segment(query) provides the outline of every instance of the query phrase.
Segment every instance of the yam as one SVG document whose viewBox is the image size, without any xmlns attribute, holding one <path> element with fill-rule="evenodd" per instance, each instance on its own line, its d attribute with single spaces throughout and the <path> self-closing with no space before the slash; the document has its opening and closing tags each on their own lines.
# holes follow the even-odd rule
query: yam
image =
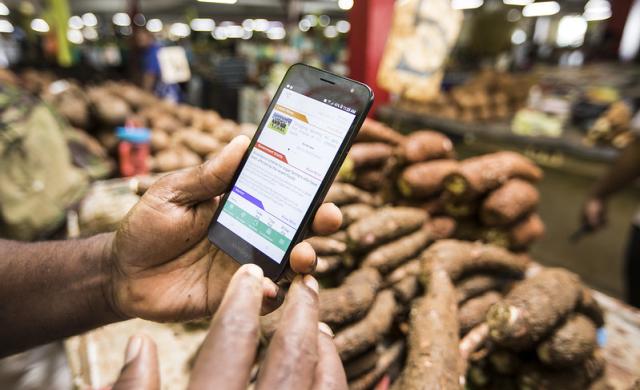
<svg viewBox="0 0 640 390">
<path fill-rule="evenodd" d="M 381 276 L 377 270 L 369 268 L 361 268 L 356 270 L 346 277 L 342 285 L 335 288 L 321 290 L 319 294 L 319 315 L 320 321 L 332 324 L 341 324 L 349 321 L 353 321 L 363 316 L 374 301 L 377 292 L 382 282 Z"/>
<path fill-rule="evenodd" d="M 397 268 L 392 272 L 388 275 L 386 281 L 391 284 L 394 284 L 410 276 L 417 277 L 420 272 L 421 265 L 419 259 L 415 259 L 407 262 Z"/>
<path fill-rule="evenodd" d="M 397 341 L 388 348 L 381 352 L 374 368 L 365 374 L 352 381 L 349 382 L 349 390 L 366 390 L 371 389 L 382 376 L 389 370 L 392 365 L 400 360 L 405 348 L 404 343 L 402 340 Z"/>
<path fill-rule="evenodd" d="M 534 242 L 540 239 L 545 233 L 545 226 L 542 220 L 538 214 L 532 213 L 524 219 L 513 226 L 510 232 L 510 243 L 512 248 L 525 248 L 529 246 Z"/>
<path fill-rule="evenodd" d="M 377 205 L 377 200 L 371 194 L 347 183 L 334 182 L 331 186 L 324 200 L 324 202 L 336 204 L 338 206 L 354 203 L 362 203 L 372 205 Z"/>
<path fill-rule="evenodd" d="M 487 315 L 487 322 L 490 328 L 490 336 L 497 344 L 520 350 L 531 347 L 544 337 L 570 313 L 574 310 L 581 294 L 581 285 L 578 276 L 566 270 L 557 268 L 547 268 L 515 285 L 503 300 L 492 306 Z"/>
<path fill-rule="evenodd" d="M 378 210 L 374 213 L 355 222 L 347 228 L 349 246 L 354 250 L 365 250 L 389 241 L 418 229 L 427 221 L 427 213 L 420 209 L 404 207 L 386 207 Z"/>
<path fill-rule="evenodd" d="M 537 348 L 537 355 L 541 362 L 551 367 L 566 367 L 579 364 L 592 354 L 597 346 L 597 334 L 595 325 L 589 318 L 581 314 L 577 313 L 568 317 L 565 322 L 556 328 Z"/>
<path fill-rule="evenodd" d="M 169 114 L 165 113 L 160 113 L 155 116 L 150 117 L 149 120 L 152 128 L 162 130 L 170 134 L 184 127 L 176 118 Z"/>
<path fill-rule="evenodd" d="M 170 138 L 167 133 L 162 130 L 158 129 L 153 129 L 151 133 L 150 143 L 151 149 L 155 152 L 160 151 L 166 149 L 170 146 Z"/>
<path fill-rule="evenodd" d="M 449 159 L 455 156 L 453 148 L 453 144 L 449 138 L 442 134 L 431 130 L 421 130 L 412 133 L 406 137 L 406 141 L 403 145 L 400 153 L 408 163 L 413 163 L 430 160 L 441 159 Z"/>
<path fill-rule="evenodd" d="M 595 350 L 594 354 L 581 363 L 563 370 L 559 370 L 546 367 L 538 362 L 531 362 L 525 365 L 522 369 L 518 379 L 520 389 L 527 390 L 554 390 L 558 389 L 567 390 L 583 390 L 589 388 L 589 385 L 603 375 L 606 363 L 601 350 Z"/>
<path fill-rule="evenodd" d="M 345 252 L 348 246 L 345 243 L 328 237 L 315 236 L 306 239 L 305 241 L 311 245 L 315 251 L 318 256 L 333 255 L 341 254 Z"/>
<path fill-rule="evenodd" d="M 471 275 L 460 280 L 456 283 L 456 287 L 458 303 L 460 304 L 472 298 L 476 297 L 489 291 L 501 291 L 509 283 L 509 279 L 504 277 L 486 274 L 477 274 L 475 275 Z"/>
<path fill-rule="evenodd" d="M 460 328 L 460 334 L 463 335 L 470 331 L 473 328 L 483 322 L 490 307 L 499 301 L 503 297 L 497 292 L 493 291 L 489 291 L 479 296 L 470 299 L 461 305 L 458 311 L 458 315 Z"/>
<path fill-rule="evenodd" d="M 375 192 L 379 190 L 385 186 L 388 180 L 388 177 L 383 170 L 377 168 L 375 169 L 369 169 L 361 171 L 356 173 L 353 182 L 354 185 L 366 191 Z"/>
<path fill-rule="evenodd" d="M 99 121 L 106 125 L 112 126 L 123 125 L 128 117 L 132 113 L 128 104 L 124 100 L 112 95 L 106 94 L 93 101 L 96 115 Z"/>
<path fill-rule="evenodd" d="M 414 298 L 418 295 L 420 288 L 420 284 L 416 276 L 408 276 L 403 279 L 393 284 L 391 287 L 398 301 L 404 303 L 408 303 Z"/>
<path fill-rule="evenodd" d="M 429 161 L 412 164 L 403 171 L 398 182 L 398 187 L 403 196 L 410 198 L 427 198 L 435 195 L 441 192 L 444 187 L 444 178 L 457 171 L 458 163 L 454 160 L 436 160 L 434 161 Z"/>
<path fill-rule="evenodd" d="M 202 132 L 194 128 L 186 128 L 178 132 L 182 144 L 184 145 L 194 152 L 201 156 L 205 156 L 209 154 L 218 152 L 223 146 L 217 139 L 210 135 Z"/>
<path fill-rule="evenodd" d="M 587 287 L 583 286 L 577 308 L 576 307 L 577 312 L 581 313 L 588 317 L 594 323 L 597 328 L 603 327 L 605 323 L 604 316 L 604 312 L 602 308 L 597 301 L 593 295 L 592 291 Z"/>
<path fill-rule="evenodd" d="M 350 160 L 355 170 L 368 167 L 378 167 L 384 164 L 393 154 L 393 147 L 387 143 L 377 142 L 372 142 L 370 143 L 357 143 L 352 146 L 346 158 Z"/>
<path fill-rule="evenodd" d="M 480 212 L 480 216 L 483 223 L 488 226 L 499 226 L 510 225 L 534 209 L 539 204 L 539 194 L 536 188 L 526 181 L 519 179 L 511 179 L 487 196 L 487 198 L 483 201 Z"/>
<path fill-rule="evenodd" d="M 405 137 L 389 127 L 380 122 L 367 118 L 366 118 L 361 127 L 356 137 L 356 142 L 383 142 L 392 145 L 399 145 L 405 142 Z"/>
<path fill-rule="evenodd" d="M 431 271 L 426 295 L 416 300 L 412 306 L 410 314 L 410 329 L 408 339 L 408 354 L 405 367 L 401 375 L 393 385 L 393 389 L 401 390 L 424 389 L 459 389 L 463 375 L 459 347 L 457 302 L 454 287 L 446 271 L 435 264 L 436 268 Z"/>
<path fill-rule="evenodd" d="M 347 226 L 356 221 L 373 213 L 375 210 L 371 205 L 363 203 L 357 203 L 345 205 L 340 208 L 343 218 L 343 227 Z"/>
<path fill-rule="evenodd" d="M 380 357 L 380 353 L 377 346 L 350 360 L 344 364 L 345 372 L 348 380 L 352 380 L 360 376 L 373 369 L 376 365 Z"/>
<path fill-rule="evenodd" d="M 523 362 L 519 354 L 513 351 L 505 349 L 499 349 L 492 351 L 488 358 L 493 370 L 500 374 L 505 375 L 513 375 L 518 373 Z"/>
<path fill-rule="evenodd" d="M 379 342 L 390 329 L 396 313 L 398 309 L 393 292 L 389 290 L 384 290 L 377 295 L 373 304 L 364 318 L 346 327 L 337 333 L 334 338 L 334 342 L 341 359 L 346 360 L 364 351 Z"/>
<path fill-rule="evenodd" d="M 197 165 L 201 163 L 202 161 L 198 155 L 184 148 L 177 148 L 173 149 L 169 149 L 159 152 L 155 157 L 153 168 L 155 171 L 166 172 Z"/>
<path fill-rule="evenodd" d="M 439 218 L 436 220 L 429 220 L 418 230 L 374 249 L 365 256 L 362 262 L 363 266 L 373 267 L 384 273 L 385 273 L 395 268 L 403 262 L 418 255 L 421 250 L 436 240 L 448 237 L 453 231 L 453 221 L 447 218 Z"/>
<path fill-rule="evenodd" d="M 343 263 L 341 256 L 321 256 L 319 255 L 317 259 L 317 264 L 315 270 L 313 274 L 316 276 L 320 276 L 328 274 L 338 269 Z"/>
<path fill-rule="evenodd" d="M 536 182 L 542 179 L 543 173 L 531 160 L 520 154 L 508 151 L 503 151 L 466 159 L 460 163 L 458 171 L 445 178 L 445 190 L 454 197 L 464 199 L 475 199 L 495 189 L 510 179 L 519 178 L 531 182 Z"/>
<path fill-rule="evenodd" d="M 222 120 L 215 128 L 212 132 L 215 138 L 217 138 L 221 142 L 229 142 L 239 134 L 239 127 L 234 121 L 226 119 L 228 120 Z"/>
<path fill-rule="evenodd" d="M 476 272 L 489 272 L 517 278 L 522 278 L 530 260 L 525 256 L 514 254 L 502 248 L 486 244 L 447 239 L 438 241 L 421 254 L 423 273 L 428 276 L 428 272 L 434 263 L 439 263 L 453 281 L 460 280 L 462 276 Z"/>
</svg>

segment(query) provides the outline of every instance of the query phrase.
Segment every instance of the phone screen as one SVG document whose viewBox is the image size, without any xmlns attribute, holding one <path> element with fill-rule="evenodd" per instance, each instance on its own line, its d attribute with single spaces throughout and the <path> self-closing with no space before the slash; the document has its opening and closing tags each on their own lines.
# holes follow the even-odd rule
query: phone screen
<svg viewBox="0 0 640 390">
<path fill-rule="evenodd" d="M 297 92 L 293 85 L 287 84 L 282 91 L 243 167 L 216 221 L 276 262 L 281 263 L 329 169 L 341 145 L 356 117 L 356 110 L 322 97 L 313 97 Z"/>
</svg>

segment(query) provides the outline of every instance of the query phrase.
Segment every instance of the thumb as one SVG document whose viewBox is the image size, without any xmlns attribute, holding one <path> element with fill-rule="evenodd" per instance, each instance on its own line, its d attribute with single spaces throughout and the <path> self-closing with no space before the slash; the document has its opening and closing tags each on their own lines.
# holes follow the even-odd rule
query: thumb
<svg viewBox="0 0 640 390">
<path fill-rule="evenodd" d="M 212 199 L 226 191 L 234 174 L 235 173 L 250 142 L 246 136 L 238 136 L 225 146 L 215 159 L 207 161 L 196 167 L 185 169 L 160 179 L 149 191 L 158 191 L 164 194 L 168 192 L 172 194 L 171 199 L 174 203 L 189 205 Z"/>
<path fill-rule="evenodd" d="M 115 384 L 113 385 L 112 390 L 160 390 L 160 378 L 156 345 L 151 339 L 143 335 L 135 335 L 129 339 L 125 355 L 125 364 Z"/>
</svg>

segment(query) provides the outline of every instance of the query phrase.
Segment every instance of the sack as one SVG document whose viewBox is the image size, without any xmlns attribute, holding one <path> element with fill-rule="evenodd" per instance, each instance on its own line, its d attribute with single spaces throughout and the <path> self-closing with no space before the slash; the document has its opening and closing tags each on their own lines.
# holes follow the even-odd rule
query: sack
<svg viewBox="0 0 640 390">
<path fill-rule="evenodd" d="M 88 179 L 83 171 L 73 166 L 68 147 L 63 132 L 65 124 L 61 122 L 48 106 L 23 92 L 7 86 L 0 86 L 0 236 L 19 240 L 33 240 L 55 230 L 64 223 L 66 210 L 79 201 L 88 187 Z"/>
</svg>

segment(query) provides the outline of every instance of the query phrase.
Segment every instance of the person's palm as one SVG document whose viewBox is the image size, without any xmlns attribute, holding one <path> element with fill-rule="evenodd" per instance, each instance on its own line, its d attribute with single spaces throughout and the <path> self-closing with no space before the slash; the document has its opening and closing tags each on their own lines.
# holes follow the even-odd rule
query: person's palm
<svg viewBox="0 0 640 390">
<path fill-rule="evenodd" d="M 238 137 L 227 146 L 217 158 L 196 168 L 184 170 L 162 178 L 147 191 L 140 201 L 131 211 L 115 235 L 113 246 L 113 285 L 112 298 L 116 309 L 125 316 L 135 316 L 158 321 L 170 321 L 192 319 L 212 314 L 219 305 L 229 280 L 239 265 L 228 256 L 210 243 L 206 237 L 208 227 L 219 201 L 217 197 L 225 191 L 249 143 L 247 137 Z M 291 266 L 296 272 L 309 272 L 314 266 L 315 254 L 308 244 L 300 244 L 294 250 L 291 257 Z M 341 221 L 340 214 L 335 206 L 324 205 L 318 213 L 313 226 L 324 233 L 337 229 Z"/>
</svg>

